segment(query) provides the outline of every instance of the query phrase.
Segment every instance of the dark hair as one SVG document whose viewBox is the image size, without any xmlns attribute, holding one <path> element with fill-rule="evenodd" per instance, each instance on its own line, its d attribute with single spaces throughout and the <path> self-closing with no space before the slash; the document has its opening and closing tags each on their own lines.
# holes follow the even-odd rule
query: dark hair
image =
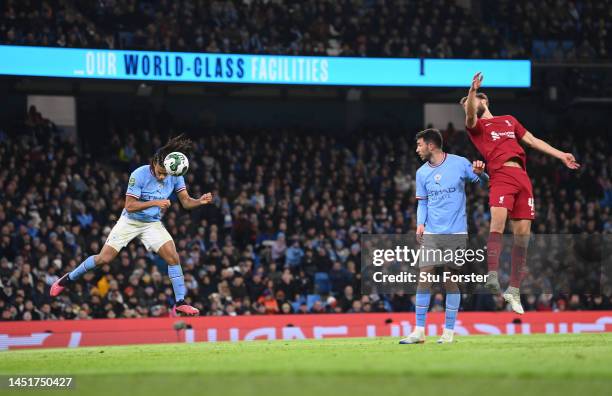
<svg viewBox="0 0 612 396">
<path fill-rule="evenodd" d="M 486 102 L 488 107 L 489 104 L 489 101 L 487 96 L 485 93 L 479 92 L 477 94 L 476 92 L 476 97 L 480 99 L 484 99 Z M 460 99 L 459 103 L 462 105 L 466 102 L 468 97 L 466 96 Z"/>
<path fill-rule="evenodd" d="M 166 156 L 170 153 L 175 151 L 180 152 L 186 155 L 190 153 L 193 147 L 193 141 L 188 138 L 187 139 L 183 133 L 177 136 L 170 138 L 165 145 L 157 150 L 153 157 L 151 161 L 151 165 L 152 171 L 155 164 L 162 165 Z"/>
<path fill-rule="evenodd" d="M 415 140 L 417 141 L 422 138 L 425 143 L 431 143 L 435 144 L 438 148 L 443 149 L 443 140 L 441 132 L 438 129 L 430 128 L 424 130 L 417 133 Z"/>
</svg>

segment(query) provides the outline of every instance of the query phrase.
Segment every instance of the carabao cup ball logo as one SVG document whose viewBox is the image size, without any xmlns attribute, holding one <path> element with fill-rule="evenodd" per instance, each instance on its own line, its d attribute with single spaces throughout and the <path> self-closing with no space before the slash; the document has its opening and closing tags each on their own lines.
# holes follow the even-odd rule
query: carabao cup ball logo
<svg viewBox="0 0 612 396">
<path fill-rule="evenodd" d="M 169 175 L 178 176 L 184 175 L 188 171 L 189 165 L 187 157 L 183 153 L 179 152 L 172 152 L 165 157 L 164 162 L 164 166 L 166 170 Z"/>
</svg>

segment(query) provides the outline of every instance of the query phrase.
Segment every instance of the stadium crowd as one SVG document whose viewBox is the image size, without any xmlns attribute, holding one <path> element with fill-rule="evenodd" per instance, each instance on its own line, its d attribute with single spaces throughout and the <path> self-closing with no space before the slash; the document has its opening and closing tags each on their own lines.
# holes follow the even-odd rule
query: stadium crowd
<svg viewBox="0 0 612 396">
<path fill-rule="evenodd" d="M 532 58 L 556 60 L 579 60 L 610 59 L 612 8 L 611 0 L 535 0 L 482 2 L 472 10 L 467 10 L 454 0 L 438 0 L 423 2 L 404 0 L 343 0 L 339 1 L 257 0 L 184 0 L 180 1 L 110 0 L 91 2 L 78 2 L 63 0 L 28 1 L 6 0 L 0 22 L 0 44 L 123 49 L 346 56 L 497 58 Z"/>
<path fill-rule="evenodd" d="M 414 173 L 420 164 L 414 152 L 414 133 L 370 131 L 349 139 L 302 131 L 249 130 L 245 131 L 213 131 L 197 140 L 186 181 L 191 196 L 214 191 L 215 203 L 187 213 L 176 201 L 164 216 L 164 223 L 175 240 L 185 275 L 189 301 L 207 315 L 414 311 L 414 296 L 402 292 L 391 297 L 360 294 L 361 233 L 415 233 Z M 112 133 L 103 153 L 84 152 L 75 141 L 61 141 L 50 122 L 33 110 L 19 133 L 0 131 L 0 320 L 22 320 L 167 316 L 174 297 L 164 263 L 134 240 L 112 264 L 87 273 L 70 291 L 55 299 L 49 298 L 48 287 L 62 274 L 75 268 L 86 256 L 97 253 L 122 210 L 130 170 L 145 163 L 164 137 L 144 129 L 124 134 Z M 612 159 L 605 136 L 593 136 L 586 140 L 551 135 L 544 137 L 565 150 L 573 150 L 584 167 L 576 174 L 564 169 L 561 164 L 530 151 L 529 168 L 535 189 L 537 217 L 533 230 L 540 234 L 611 235 Z M 592 294 L 562 288 L 551 271 L 543 275 L 531 274 L 525 279 L 525 310 L 610 309 L 610 286 Z M 487 190 L 472 187 L 468 193 L 470 234 L 486 236 L 488 231 Z M 485 294 L 465 294 L 463 310 L 507 310 L 503 299 Z M 448 151 L 476 158 L 465 134 L 449 126 L 444 132 Z M 443 294 L 434 294 L 431 310 L 444 310 Z"/>
</svg>

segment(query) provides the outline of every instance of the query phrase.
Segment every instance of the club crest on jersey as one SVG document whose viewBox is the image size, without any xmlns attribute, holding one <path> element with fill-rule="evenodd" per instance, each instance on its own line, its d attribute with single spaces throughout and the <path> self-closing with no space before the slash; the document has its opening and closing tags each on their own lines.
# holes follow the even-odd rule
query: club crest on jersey
<svg viewBox="0 0 612 396">
<path fill-rule="evenodd" d="M 440 174 L 436 174 L 435 176 L 434 174 L 434 179 L 436 184 L 440 184 L 440 182 L 442 175 Z"/>
</svg>

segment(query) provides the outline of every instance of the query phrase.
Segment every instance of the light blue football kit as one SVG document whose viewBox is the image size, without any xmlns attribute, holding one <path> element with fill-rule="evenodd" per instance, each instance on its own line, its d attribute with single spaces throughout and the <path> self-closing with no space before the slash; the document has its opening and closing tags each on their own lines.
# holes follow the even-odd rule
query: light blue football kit
<svg viewBox="0 0 612 396">
<path fill-rule="evenodd" d="M 447 153 L 440 164 L 433 166 L 428 162 L 421 166 L 416 173 L 416 196 L 419 201 L 417 220 L 418 225 L 424 224 L 426 233 L 431 234 L 448 234 L 467 233 L 467 223 L 465 185 L 466 181 L 473 184 L 482 180 L 473 170 L 471 163 L 463 157 Z"/>
<path fill-rule="evenodd" d="M 158 181 L 151 171 L 149 165 L 144 165 L 133 171 L 129 179 L 126 195 L 133 197 L 141 201 L 163 200 L 168 199 L 173 192 L 177 193 L 186 189 L 184 178 L 183 176 L 174 176 L 168 175 L 163 182 Z M 154 206 L 141 211 L 129 213 L 124 209 L 121 216 L 126 216 L 130 219 L 145 222 L 153 222 L 160 221 L 162 216 L 161 210 L 158 206 Z"/>
<path fill-rule="evenodd" d="M 160 207 L 153 206 L 142 210 L 129 213 L 124 207 L 120 218 L 111 231 L 105 243 L 110 246 L 118 252 L 135 238 L 139 238 L 148 250 L 156 252 L 167 242 L 173 239 L 161 222 L 163 213 Z M 144 165 L 133 171 L 129 178 L 126 196 L 145 202 L 168 199 L 174 193 L 178 193 L 186 189 L 184 177 L 167 175 L 163 181 L 159 181 L 153 174 L 149 165 Z M 168 273 L 173 285 L 176 301 L 183 301 L 186 291 L 182 269 L 180 265 L 168 265 Z M 94 256 L 90 256 L 68 275 L 71 280 L 76 280 L 89 270 L 95 268 Z"/>
<path fill-rule="evenodd" d="M 463 157 L 451 154 L 444 153 L 444 158 L 440 164 L 433 166 L 428 162 L 421 166 L 416 172 L 416 196 L 418 200 L 417 225 L 425 225 L 425 247 L 444 249 L 443 245 L 448 242 L 449 234 L 467 234 L 467 221 L 465 188 L 466 182 L 486 184 L 489 177 L 485 174 L 479 176 L 473 171 L 471 162 Z M 446 302 L 445 328 L 453 331 L 461 299 L 461 295 L 457 293 L 447 293 Z M 430 302 L 430 290 L 417 290 L 416 299 L 416 326 L 425 327 L 426 317 Z M 422 267 L 435 264 L 426 263 L 419 265 Z"/>
</svg>

